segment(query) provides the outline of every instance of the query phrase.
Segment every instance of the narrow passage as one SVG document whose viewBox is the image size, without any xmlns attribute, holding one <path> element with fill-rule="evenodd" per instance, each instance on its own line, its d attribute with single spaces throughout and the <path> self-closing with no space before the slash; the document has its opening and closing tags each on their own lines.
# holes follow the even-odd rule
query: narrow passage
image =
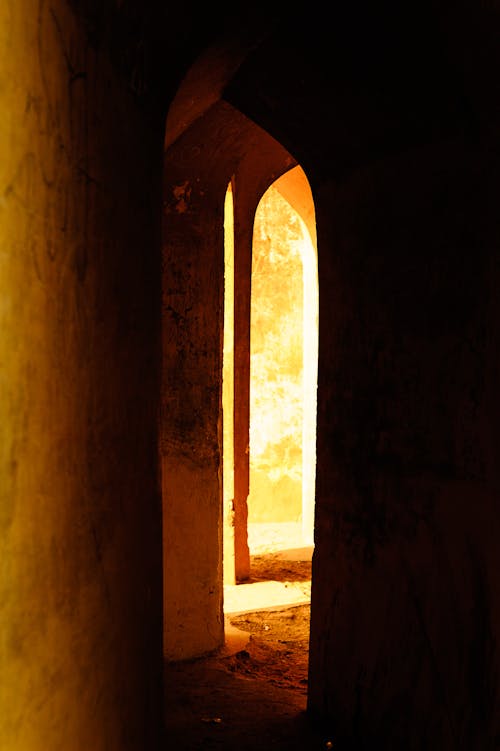
<svg viewBox="0 0 500 751">
<path fill-rule="evenodd" d="M 251 555 L 251 575 L 247 584 L 225 585 L 226 646 L 220 653 L 198 660 L 166 666 L 167 736 L 179 750 L 213 748 L 237 751 L 260 751 L 264 748 L 275 749 L 324 749 L 329 735 L 312 726 L 305 715 L 307 690 L 312 546 L 303 545 L 300 524 L 290 523 L 271 524 L 257 523 L 249 525 L 249 544 Z"/>
</svg>

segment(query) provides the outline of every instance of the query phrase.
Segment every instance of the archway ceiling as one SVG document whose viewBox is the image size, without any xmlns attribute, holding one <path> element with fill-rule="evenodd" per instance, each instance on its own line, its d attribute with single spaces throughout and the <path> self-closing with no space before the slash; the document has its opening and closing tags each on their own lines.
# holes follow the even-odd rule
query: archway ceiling
<svg viewBox="0 0 500 751">
<path fill-rule="evenodd" d="M 467 108 L 456 68 L 450 63 L 440 16 L 425 9 L 425 2 L 413 14 L 405 4 L 391 2 L 343 4 L 321 6 L 299 18 L 288 12 L 279 17 L 275 8 L 259 16 L 242 16 L 242 9 L 226 17 L 211 38 L 207 23 L 207 42 L 189 69 L 180 89 L 183 93 L 185 122 L 199 115 L 221 97 L 267 131 L 291 153 L 313 179 L 320 179 L 322 174 L 338 174 L 387 154 L 448 137 L 464 127 Z"/>
<path fill-rule="evenodd" d="M 437 24 L 423 14 L 411 16 L 406 7 L 399 11 L 391 7 L 391 17 L 381 15 L 379 5 L 362 17 L 355 6 L 330 8 L 328 17 L 313 16 L 277 26 L 248 55 L 224 90 L 224 98 L 268 131 L 288 149 L 312 176 L 320 177 L 322 173 L 337 174 L 363 163 L 409 147 L 447 137 L 463 126 L 465 107 L 456 72 L 448 62 Z"/>
<path fill-rule="evenodd" d="M 194 118 L 221 97 L 266 130 L 298 160 L 312 179 L 342 172 L 388 153 L 447 137 L 466 126 L 468 107 L 454 52 L 450 52 L 447 1 L 407 3 L 391 0 L 312 4 L 297 14 L 290 6 L 269 2 L 263 9 L 250 4 L 174 4 L 159 0 L 69 0 L 78 13 L 83 13 L 91 44 L 107 49 L 138 97 L 154 108 L 167 108 L 197 60 L 203 59 L 206 70 L 199 79 L 198 103 L 190 114 Z M 214 55 L 215 66 L 206 65 L 207 52 Z"/>
</svg>

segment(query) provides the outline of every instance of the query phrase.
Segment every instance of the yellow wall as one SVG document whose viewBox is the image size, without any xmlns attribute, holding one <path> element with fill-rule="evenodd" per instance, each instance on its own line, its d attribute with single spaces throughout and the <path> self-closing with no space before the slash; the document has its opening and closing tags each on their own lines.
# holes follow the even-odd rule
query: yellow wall
<svg viewBox="0 0 500 751">
<path fill-rule="evenodd" d="M 157 498 L 155 412 L 156 356 L 156 312 L 151 303 L 158 279 L 154 247 L 153 194 L 155 178 L 151 135 L 105 59 L 87 46 L 79 25 L 64 2 L 37 3 L 32 0 L 4 0 L 0 5 L 0 426 L 0 748 L 4 751 L 89 751 L 148 748 L 148 736 L 157 732 L 158 710 L 151 698 L 159 678 L 161 648 L 160 525 Z"/>
<path fill-rule="evenodd" d="M 254 522 L 302 521 L 304 536 L 312 542 L 315 470 L 317 362 L 318 327 L 317 322 L 318 290 L 314 206 L 307 179 L 301 168 L 297 166 L 285 174 L 271 186 L 262 197 L 255 215 L 252 254 L 250 475 L 249 521 Z"/>
</svg>

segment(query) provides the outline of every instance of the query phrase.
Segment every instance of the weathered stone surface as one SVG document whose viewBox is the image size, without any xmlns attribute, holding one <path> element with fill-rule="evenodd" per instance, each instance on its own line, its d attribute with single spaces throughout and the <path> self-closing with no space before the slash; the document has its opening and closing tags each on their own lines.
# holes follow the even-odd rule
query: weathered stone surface
<svg viewBox="0 0 500 751">
<path fill-rule="evenodd" d="M 0 747 L 6 751 L 150 749 L 161 728 L 161 526 L 157 460 L 157 399 L 159 371 L 159 218 L 156 207 L 160 181 L 161 141 L 107 61 L 90 48 L 84 32 L 64 2 L 2 2 L 0 10 L 0 250 L 1 257 L 0 350 L 1 387 L 0 496 Z"/>
</svg>

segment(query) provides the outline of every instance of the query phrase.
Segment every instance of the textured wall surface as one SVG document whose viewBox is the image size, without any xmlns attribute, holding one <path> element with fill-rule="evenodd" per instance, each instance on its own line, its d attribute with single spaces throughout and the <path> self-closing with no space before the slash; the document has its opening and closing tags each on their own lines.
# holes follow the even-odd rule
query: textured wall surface
<svg viewBox="0 0 500 751">
<path fill-rule="evenodd" d="M 498 730 L 498 653 L 495 636 L 499 627 L 497 519 L 498 467 L 489 447 L 498 443 L 499 394 L 494 385 L 498 372 L 498 237 L 492 211 L 499 194 L 498 167 L 488 147 L 455 142 L 425 147 L 375 167 L 359 170 L 340 186 L 330 186 L 317 202 L 319 242 L 336 249 L 322 267 L 321 283 L 337 291 L 328 302 L 320 300 L 320 327 L 332 333 L 320 346 L 316 550 L 313 570 L 310 708 L 329 717 L 337 737 L 359 749 L 381 743 L 386 749 L 495 749 Z M 335 224 L 327 221 L 323 201 L 337 205 Z"/>
<path fill-rule="evenodd" d="M 221 143 L 238 135 L 240 123 L 231 123 L 226 107 L 207 114 L 166 151 L 164 166 L 163 238 L 163 355 L 161 439 L 164 547 L 165 657 L 171 660 L 190 658 L 217 649 L 224 641 L 222 546 L 223 519 L 222 456 L 222 394 L 224 247 L 224 200 L 235 159 L 234 149 L 229 148 L 221 155 Z"/>
<path fill-rule="evenodd" d="M 303 389 L 303 253 L 304 233 L 298 215 L 272 185 L 262 197 L 255 216 L 252 253 L 252 272 L 250 422 L 250 470 L 249 521 L 257 522 L 300 521 L 302 513 L 303 407 L 304 398 Z"/>
<path fill-rule="evenodd" d="M 323 30 L 312 12 L 297 28 L 282 26 L 245 60 L 224 95 L 286 146 L 308 174 L 313 190 L 317 219 L 320 316 L 319 335 L 317 483 L 311 614 L 309 714 L 326 720 L 333 739 L 350 749 L 494 749 L 499 739 L 498 642 L 499 625 L 498 492 L 498 337 L 500 322 L 497 299 L 499 251 L 498 214 L 499 182 L 498 141 L 498 2 L 481 5 L 417 4 L 410 13 L 391 3 L 336 6 Z"/>
<path fill-rule="evenodd" d="M 150 749 L 159 727 L 161 659 L 161 532 L 156 438 L 159 334 L 159 237 L 158 226 L 161 143 L 102 53 L 88 46 L 81 27 L 64 2 L 11 1 L 0 5 L 0 412 L 0 546 L 2 563 L 0 581 L 0 747 L 6 751 Z"/>
</svg>

